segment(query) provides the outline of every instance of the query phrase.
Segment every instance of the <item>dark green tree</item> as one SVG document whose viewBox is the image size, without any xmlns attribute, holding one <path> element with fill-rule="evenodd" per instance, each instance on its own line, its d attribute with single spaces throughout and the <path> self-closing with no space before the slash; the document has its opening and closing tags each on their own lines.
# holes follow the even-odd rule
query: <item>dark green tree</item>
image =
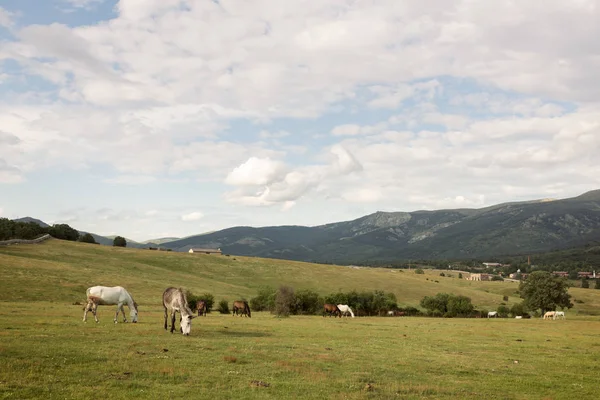
<svg viewBox="0 0 600 400">
<path fill-rule="evenodd" d="M 459 273 L 458 276 L 459 279 L 463 279 L 463 277 L 462 273 Z"/>
<path fill-rule="evenodd" d="M 468 316 L 473 312 L 474 308 L 470 298 L 465 296 L 459 295 L 451 295 L 448 301 L 447 307 L 449 316 Z"/>
<path fill-rule="evenodd" d="M 229 314 L 230 312 L 227 300 L 224 299 L 220 301 L 219 304 L 217 311 L 222 314 Z"/>
<path fill-rule="evenodd" d="M 528 276 L 527 280 L 521 282 L 519 286 L 519 291 L 520 295 L 525 301 L 526 307 L 531 310 L 541 310 L 542 314 L 550 310 L 554 310 L 558 307 L 565 308 L 571 308 L 573 305 L 570 300 L 571 296 L 568 292 L 568 282 L 563 278 L 553 276 L 550 272 L 544 271 L 535 271 Z"/>
<path fill-rule="evenodd" d="M 125 238 L 120 236 L 116 236 L 113 241 L 113 246 L 120 247 L 126 247 L 127 245 L 126 239 Z"/>
<path fill-rule="evenodd" d="M 323 301 L 319 294 L 313 291 L 309 290 L 300 290 L 295 293 L 296 301 L 295 309 L 297 314 L 316 314 L 320 313 L 323 307 Z"/>
<path fill-rule="evenodd" d="M 79 232 L 67 224 L 55 224 L 48 229 L 48 233 L 55 238 L 64 240 L 75 241 L 79 240 Z"/>
<path fill-rule="evenodd" d="M 276 289 L 269 287 L 261 287 L 258 291 L 257 297 L 251 298 L 249 304 L 252 310 L 259 311 L 273 311 L 275 306 Z"/>
<path fill-rule="evenodd" d="M 520 303 L 514 304 L 510 309 L 510 314 L 512 314 L 512 316 L 522 316 L 526 311 L 526 307 L 523 301 Z"/>
<path fill-rule="evenodd" d="M 94 244 L 98 244 L 97 243 L 94 238 L 90 233 L 86 233 L 82 235 L 81 236 L 79 240 L 81 242 Z"/>
<path fill-rule="evenodd" d="M 199 296 L 198 295 L 198 300 L 201 300 L 205 302 L 206 306 L 206 313 L 210 313 L 214 305 L 214 296 L 210 293 L 205 293 Z"/>
</svg>

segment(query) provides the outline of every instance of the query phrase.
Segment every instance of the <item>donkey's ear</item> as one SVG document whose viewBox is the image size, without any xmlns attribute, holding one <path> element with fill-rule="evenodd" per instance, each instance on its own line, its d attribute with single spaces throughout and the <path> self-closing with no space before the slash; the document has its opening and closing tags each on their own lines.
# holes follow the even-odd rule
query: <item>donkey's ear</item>
<svg viewBox="0 0 600 400">
<path fill-rule="evenodd" d="M 193 315 L 189 315 L 188 318 L 189 320 L 193 320 L 191 319 L 195 318 L 197 317 Z"/>
</svg>

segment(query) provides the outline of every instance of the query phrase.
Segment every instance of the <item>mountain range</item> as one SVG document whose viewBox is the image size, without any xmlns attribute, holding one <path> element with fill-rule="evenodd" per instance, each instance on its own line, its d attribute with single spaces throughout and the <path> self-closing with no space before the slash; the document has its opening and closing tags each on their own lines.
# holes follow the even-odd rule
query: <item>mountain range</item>
<svg viewBox="0 0 600 400">
<path fill-rule="evenodd" d="M 311 227 L 301 226 L 277 226 L 257 228 L 242 226 L 191 236 L 185 238 L 147 243 L 127 242 L 130 247 L 155 247 L 168 248 L 174 251 L 187 251 L 191 248 L 220 248 L 224 254 L 241 255 L 307 261 L 341 263 L 366 263 L 370 261 L 394 261 L 416 259 L 464 259 L 536 253 L 577 246 L 600 239 L 600 189 L 573 198 L 554 200 L 547 199 L 521 202 L 506 203 L 479 209 L 458 209 L 405 212 L 377 212 L 354 220 Z M 112 239 L 94 235 L 99 243 L 112 245 Z"/>
</svg>

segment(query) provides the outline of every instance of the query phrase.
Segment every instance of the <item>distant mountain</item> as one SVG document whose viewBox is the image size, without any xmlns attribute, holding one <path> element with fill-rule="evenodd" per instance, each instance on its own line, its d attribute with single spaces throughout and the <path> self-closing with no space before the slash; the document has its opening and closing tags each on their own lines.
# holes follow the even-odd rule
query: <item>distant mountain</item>
<svg viewBox="0 0 600 400">
<path fill-rule="evenodd" d="M 28 223 L 32 222 L 37 224 L 40 226 L 45 228 L 51 226 L 40 220 L 30 217 L 24 217 L 22 218 L 14 219 L 15 222 L 21 222 Z"/>
<path fill-rule="evenodd" d="M 182 238 L 174 237 L 165 237 L 163 238 L 151 239 L 146 241 L 140 242 L 143 244 L 154 244 L 158 245 L 169 242 L 181 239 Z"/>
<path fill-rule="evenodd" d="M 581 245 L 600 238 L 600 189 L 570 199 L 556 200 L 547 199 L 521 202 L 506 203 L 480 209 L 463 209 L 407 212 L 377 212 L 352 221 L 333 223 L 314 227 L 294 226 L 279 226 L 258 228 L 246 227 L 236 227 L 164 243 L 162 246 L 178 251 L 186 251 L 191 247 L 220 248 L 224 253 L 244 255 L 310 261 L 343 263 L 419 259 L 462 259 L 541 252 Z"/>
</svg>

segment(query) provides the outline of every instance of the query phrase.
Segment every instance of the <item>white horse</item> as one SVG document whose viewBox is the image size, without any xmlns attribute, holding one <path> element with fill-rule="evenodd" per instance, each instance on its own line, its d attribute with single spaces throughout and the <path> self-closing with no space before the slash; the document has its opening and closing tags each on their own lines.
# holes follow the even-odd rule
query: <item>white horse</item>
<svg viewBox="0 0 600 400">
<path fill-rule="evenodd" d="M 188 302 L 184 292 L 181 288 L 169 287 L 163 292 L 164 320 L 164 327 L 166 331 L 168 326 L 167 324 L 168 310 L 171 314 L 171 328 L 170 332 L 173 333 L 175 326 L 175 315 L 178 311 L 180 314 L 180 330 L 183 335 L 188 336 L 191 330 L 191 320 L 195 317 L 188 306 Z"/>
<path fill-rule="evenodd" d="M 127 322 L 124 310 L 123 305 L 127 305 L 130 310 L 130 316 L 133 323 L 137 323 L 138 319 L 138 306 L 131 295 L 122 286 L 111 287 L 99 286 L 89 287 L 86 291 L 87 297 L 87 303 L 84 309 L 83 321 L 87 323 L 87 313 L 91 310 L 97 323 L 99 322 L 97 316 L 97 309 L 98 305 L 117 305 L 117 307 L 114 319 L 114 323 L 117 323 L 117 320 L 120 310 L 123 315 L 123 321 Z"/>
<path fill-rule="evenodd" d="M 350 313 L 353 319 L 355 317 L 353 312 L 351 308 L 347 305 L 338 304 L 337 306 L 345 317 L 346 315 L 347 317 L 347 313 Z"/>
<path fill-rule="evenodd" d="M 544 320 L 549 319 L 554 319 L 556 312 L 554 311 L 549 311 L 545 313 L 543 317 Z"/>
<path fill-rule="evenodd" d="M 490 311 L 492 312 L 488 312 L 487 317 L 488 318 L 494 317 L 497 318 L 498 316 L 498 312 L 496 311 Z"/>
<path fill-rule="evenodd" d="M 564 311 L 556 311 L 553 317 L 554 321 L 555 320 L 560 317 L 562 317 L 562 319 L 566 319 L 565 316 L 565 315 Z"/>
</svg>

